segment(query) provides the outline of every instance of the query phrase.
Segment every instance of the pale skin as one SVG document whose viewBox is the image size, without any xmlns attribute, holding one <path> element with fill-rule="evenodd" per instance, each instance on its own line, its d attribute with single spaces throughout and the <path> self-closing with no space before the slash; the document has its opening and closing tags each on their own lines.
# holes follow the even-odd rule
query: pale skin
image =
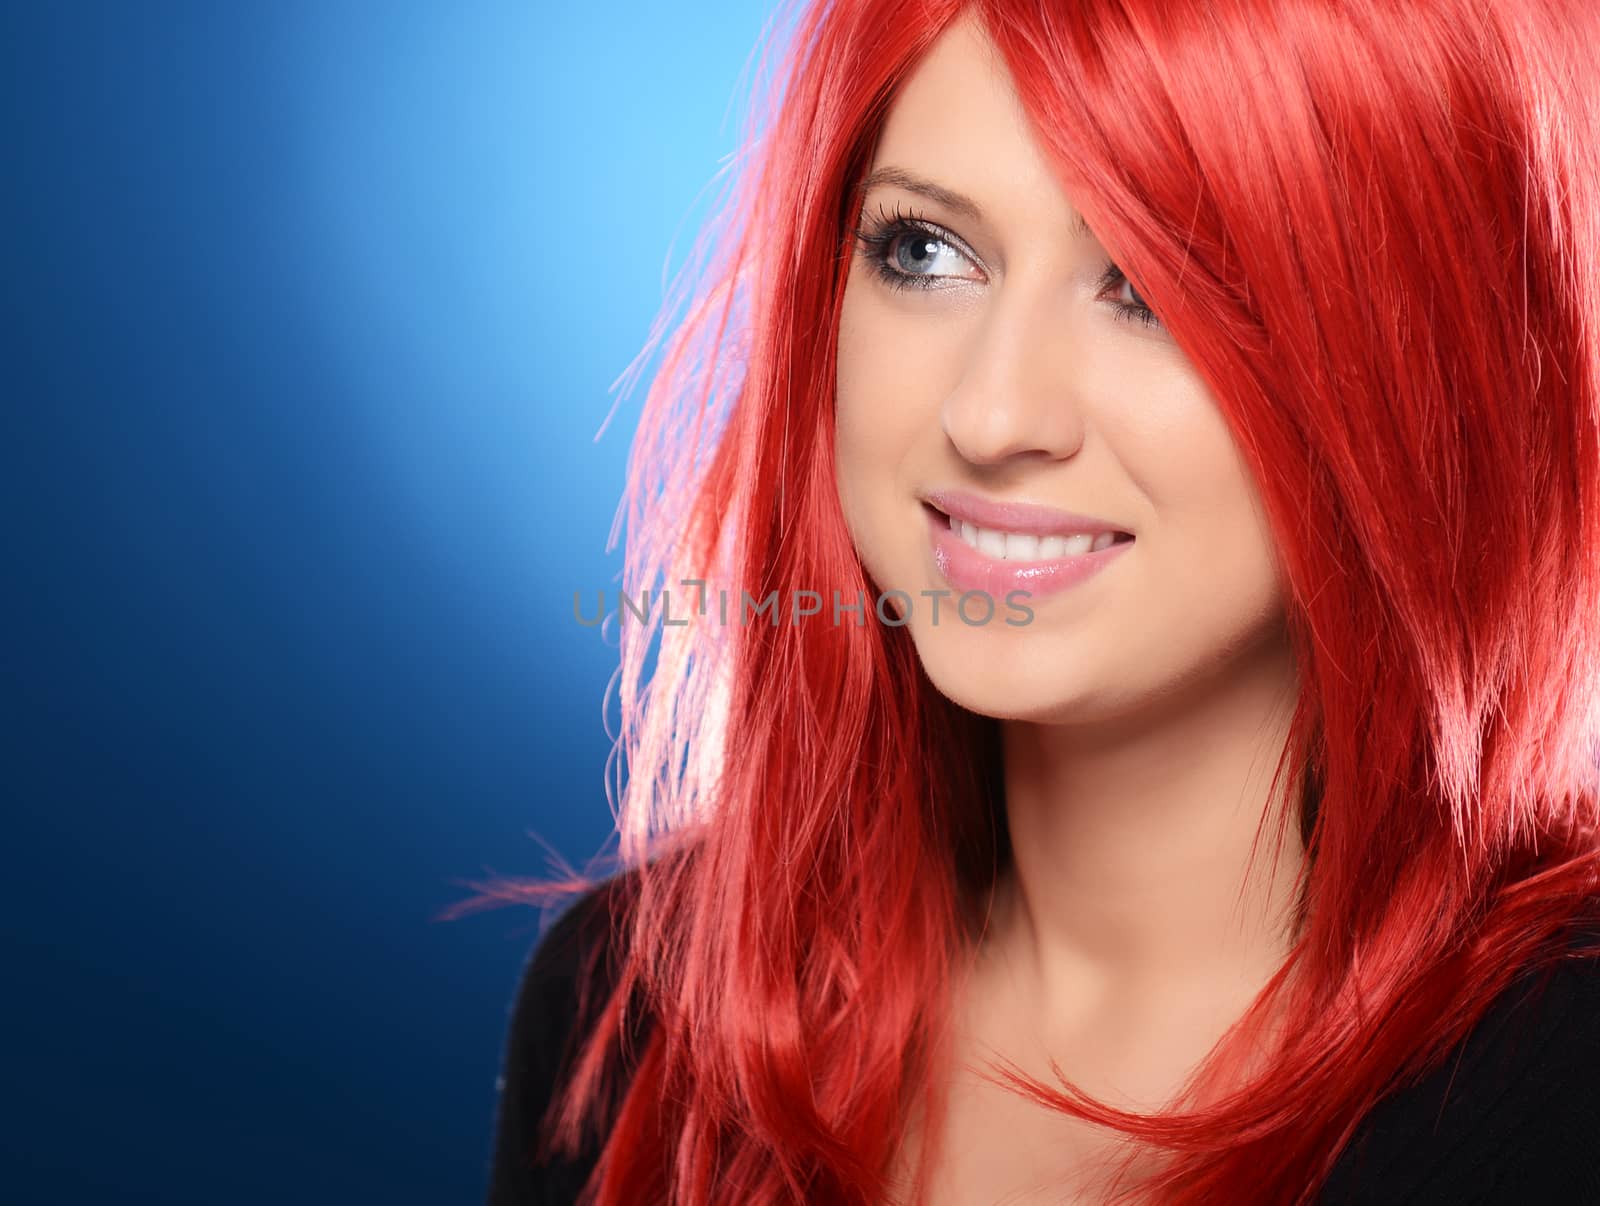
<svg viewBox="0 0 1600 1206">
<path fill-rule="evenodd" d="M 930 609 L 913 607 L 908 630 L 934 685 L 957 704 L 1002 721 L 1006 807 L 1016 861 L 997 887 L 991 924 L 952 1003 L 958 1029 L 949 1103 L 931 1206 L 1099 1200 L 1090 1159 L 1106 1153 L 1108 1132 L 1045 1109 L 973 1073 L 998 1055 L 1051 1084 L 1050 1059 L 1085 1090 L 1124 1108 L 1159 1109 L 1286 959 L 1294 878 L 1304 858 L 1296 825 L 1264 826 L 1252 860 L 1262 815 L 1284 803 L 1267 792 L 1299 686 L 1284 627 L 1284 589 L 1259 494 L 1216 403 L 1166 328 L 1115 319 L 1112 301 L 1141 302 L 1132 284 L 1097 290 L 1112 251 L 1073 227 L 1078 212 L 1035 141 L 1009 75 L 981 27 L 966 18 L 942 38 L 897 93 L 872 159 L 964 196 L 972 213 L 894 183 L 872 189 L 863 216 L 911 212 L 954 237 L 889 253 L 902 272 L 940 277 L 929 289 L 891 289 L 857 249 L 847 284 L 838 342 L 836 458 L 840 503 L 864 565 L 881 590 L 949 590 L 933 559 L 919 491 L 942 487 L 1102 516 L 1135 535 L 1135 544 L 1097 577 L 1036 603 L 1030 626 L 932 624 Z M 913 1121 L 900 1154 L 908 1166 L 922 1140 Z"/>
</svg>

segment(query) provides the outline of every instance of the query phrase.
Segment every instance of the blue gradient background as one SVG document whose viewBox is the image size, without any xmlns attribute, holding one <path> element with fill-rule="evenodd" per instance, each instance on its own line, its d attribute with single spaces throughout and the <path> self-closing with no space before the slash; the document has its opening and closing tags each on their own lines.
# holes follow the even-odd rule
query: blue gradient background
<svg viewBox="0 0 1600 1206">
<path fill-rule="evenodd" d="M 0 80 L 6 129 L 4 503 L 6 569 L 4 931 L 10 1040 L 1 1197 L 15 1203 L 481 1202 L 506 1011 L 541 914 L 522 908 L 436 921 L 474 876 L 548 871 L 534 828 L 577 864 L 609 835 L 602 703 L 616 648 L 571 618 L 572 588 L 615 587 L 621 552 L 605 553 L 642 384 L 594 440 L 616 398 L 610 387 L 646 340 L 667 270 L 682 263 L 737 133 L 737 85 L 769 11 L 764 3 L 611 6 L 312 2 L 8 5 L 0 15 Z"/>
</svg>

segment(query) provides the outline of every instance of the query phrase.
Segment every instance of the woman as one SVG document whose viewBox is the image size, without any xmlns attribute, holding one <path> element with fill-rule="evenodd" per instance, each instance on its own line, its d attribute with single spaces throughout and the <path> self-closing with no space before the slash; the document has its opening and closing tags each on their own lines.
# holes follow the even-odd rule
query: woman
<svg viewBox="0 0 1600 1206">
<path fill-rule="evenodd" d="M 648 627 L 624 619 L 622 865 L 546 937 L 525 976 L 506 1051 L 493 1201 L 572 1201 L 583 1178 L 597 1203 L 1512 1201 L 1596 1192 L 1592 1075 L 1600 1070 L 1600 625 L 1600 126 L 1578 57 L 1596 22 L 1575 3 L 1465 0 L 1087 0 L 851 1 L 805 9 L 717 233 L 727 237 L 649 395 L 635 451 L 627 595 L 668 588 Z M 647 691 L 637 689 L 649 641 L 661 648 Z"/>
</svg>

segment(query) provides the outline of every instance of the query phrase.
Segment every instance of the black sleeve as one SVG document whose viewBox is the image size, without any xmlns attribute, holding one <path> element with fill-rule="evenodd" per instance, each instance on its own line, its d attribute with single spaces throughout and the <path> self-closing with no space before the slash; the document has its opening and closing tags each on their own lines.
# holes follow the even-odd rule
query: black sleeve
<svg viewBox="0 0 1600 1206">
<path fill-rule="evenodd" d="M 610 929 L 608 881 L 569 906 L 535 948 L 524 969 L 511 1010 L 504 1043 L 488 1206 L 572 1206 L 597 1154 L 585 1151 L 575 1158 L 558 1155 L 547 1163 L 536 1163 L 541 1121 L 557 1086 L 557 1077 L 576 1046 L 579 977 L 588 960 L 590 943 L 604 941 Z"/>
<path fill-rule="evenodd" d="M 1453 1056 L 1418 1084 L 1378 1106 L 1364 1123 L 1363 1134 L 1343 1155 L 1318 1200 L 1320 1206 L 1349 1203 L 1365 1206 L 1515 1206 L 1535 1202 L 1600 1202 L 1600 1158 L 1594 1146 L 1600 1122 L 1600 960 L 1588 957 L 1568 960 L 1539 975 L 1520 980 L 1489 1013 Z"/>
</svg>

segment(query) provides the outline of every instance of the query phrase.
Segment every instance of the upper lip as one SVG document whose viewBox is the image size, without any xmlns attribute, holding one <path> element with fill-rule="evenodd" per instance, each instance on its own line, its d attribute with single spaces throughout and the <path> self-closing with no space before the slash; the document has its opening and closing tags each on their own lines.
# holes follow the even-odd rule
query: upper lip
<svg viewBox="0 0 1600 1206">
<path fill-rule="evenodd" d="M 1085 533 L 1095 535 L 1107 532 L 1132 535 L 1108 520 L 1033 503 L 992 500 L 956 490 L 935 490 L 921 495 L 925 501 L 947 515 L 985 529 L 1043 536 Z"/>
</svg>

